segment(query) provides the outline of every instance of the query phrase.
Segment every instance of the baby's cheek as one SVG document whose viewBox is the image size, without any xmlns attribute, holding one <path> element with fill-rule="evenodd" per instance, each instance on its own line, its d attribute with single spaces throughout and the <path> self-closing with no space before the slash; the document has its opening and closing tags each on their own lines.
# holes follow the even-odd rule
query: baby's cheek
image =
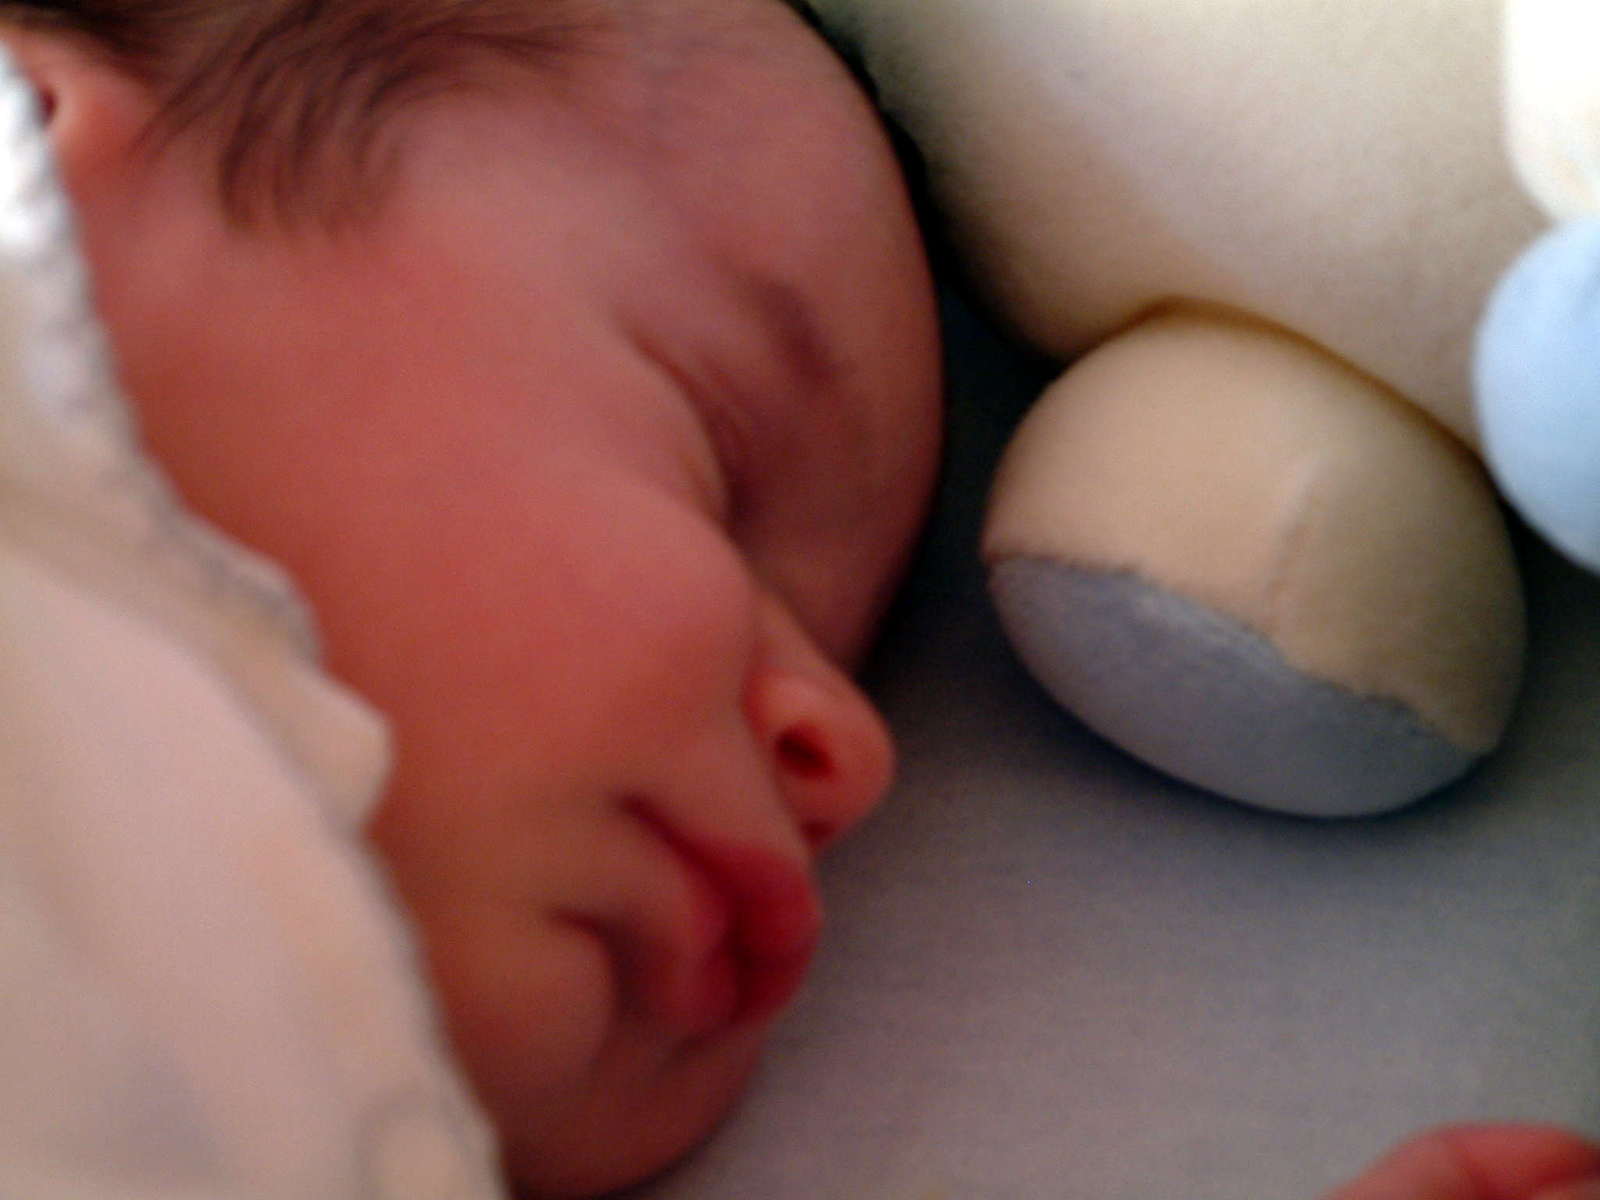
<svg viewBox="0 0 1600 1200">
<path fill-rule="evenodd" d="M 754 1028 L 703 1043 L 669 1045 L 640 1027 L 622 1030 L 617 1040 L 594 1066 L 588 1093 L 569 1096 L 562 1112 L 536 1124 L 517 1120 L 515 1114 L 496 1113 L 507 1174 L 532 1196 L 606 1195 L 659 1173 L 704 1141 L 740 1099 L 761 1057 L 765 1032 Z"/>
<path fill-rule="evenodd" d="M 633 573 L 610 593 L 607 617 L 593 620 L 583 687 L 576 694 L 614 721 L 623 721 L 635 735 L 642 735 L 652 715 L 679 714 L 725 699 L 729 688 L 738 688 L 757 627 L 760 593 L 750 566 L 716 526 L 692 513 L 679 512 L 661 523 L 647 543 L 635 547 Z"/>
<path fill-rule="evenodd" d="M 523 1130 L 560 1119 L 563 1099 L 582 1089 L 615 1021 L 615 989 L 609 957 L 596 937 L 553 917 L 485 908 L 421 919 L 424 948 L 451 1042 L 484 1106 L 500 1130 Z"/>
</svg>

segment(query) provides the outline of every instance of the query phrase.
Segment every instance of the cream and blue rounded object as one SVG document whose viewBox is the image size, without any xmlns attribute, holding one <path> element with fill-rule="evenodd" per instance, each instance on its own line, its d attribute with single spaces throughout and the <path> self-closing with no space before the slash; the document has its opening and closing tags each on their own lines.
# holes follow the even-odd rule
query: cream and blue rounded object
<svg viewBox="0 0 1600 1200">
<path fill-rule="evenodd" d="M 1479 753 L 1456 743 L 1398 701 L 1366 695 L 1296 668 L 1267 638 L 1220 611 L 1132 573 L 1097 570 L 1031 557 L 1002 561 L 991 569 L 991 593 L 1012 644 L 1035 678 L 1067 709 L 1103 736 L 1145 762 L 1215 794 L 1271 810 L 1311 817 L 1367 816 L 1402 806 L 1460 776 L 1477 762 Z"/>
<path fill-rule="evenodd" d="M 1479 415 L 1486 457 L 1504 493 L 1528 521 L 1556 547 L 1588 568 L 1600 570 L 1600 219 L 1591 218 L 1558 224 L 1520 257 L 1496 288 L 1480 331 L 1476 357 Z"/>
<path fill-rule="evenodd" d="M 1025 666 L 1060 704 L 1103 737 L 1169 775 L 1252 806 L 1300 816 L 1351 817 L 1389 811 L 1429 794 L 1467 771 L 1500 741 L 1519 686 L 1525 634 L 1519 574 L 1498 499 L 1481 462 L 1459 441 L 1376 382 L 1294 336 L 1250 321 L 1176 311 L 1147 321 L 1087 354 L 1046 391 L 1014 436 L 997 474 L 983 543 L 991 591 L 1002 624 Z"/>
</svg>

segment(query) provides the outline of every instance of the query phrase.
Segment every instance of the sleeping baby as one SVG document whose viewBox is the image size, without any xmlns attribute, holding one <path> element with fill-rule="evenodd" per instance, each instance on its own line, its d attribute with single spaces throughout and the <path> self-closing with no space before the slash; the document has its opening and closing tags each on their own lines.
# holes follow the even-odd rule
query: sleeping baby
<svg viewBox="0 0 1600 1200">
<path fill-rule="evenodd" d="M 18 168 L 6 182 L 7 313 L 17 334 L 0 451 L 4 709 L 11 730 L 0 833 L 6 996 L 24 995 L 11 1079 L 69 1077 L 58 1104 L 5 1100 L 0 1192 L 34 1196 L 493 1196 L 501 1171 L 528 1195 L 592 1195 L 648 1177 L 702 1138 L 739 1094 L 771 1024 L 800 986 L 820 928 L 814 859 L 869 812 L 887 789 L 893 757 L 883 722 L 849 678 L 907 560 L 936 470 L 940 420 L 937 328 L 928 268 L 903 179 L 872 108 L 821 38 L 782 0 L 12 0 L 0 3 L 0 35 L 32 85 L 55 164 Z M 1450 1129 L 1409 1145 L 1337 1200 L 1486 1200 L 1600 1195 L 1600 1154 L 1553 1130 Z M 53 338 L 98 353 L 67 264 L 65 207 L 51 208 L 50 169 L 64 183 L 119 386 L 88 384 L 46 352 Z M 26 164 L 29 114 L 7 116 Z M 137 447 L 118 407 L 122 393 L 138 415 Z"/>
</svg>

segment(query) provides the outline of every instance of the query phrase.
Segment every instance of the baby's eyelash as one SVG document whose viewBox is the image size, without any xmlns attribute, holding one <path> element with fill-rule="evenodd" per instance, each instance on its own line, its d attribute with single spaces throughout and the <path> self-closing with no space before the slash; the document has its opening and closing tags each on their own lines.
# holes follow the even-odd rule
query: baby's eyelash
<svg viewBox="0 0 1600 1200">
<path fill-rule="evenodd" d="M 730 523 L 736 523 L 743 513 L 748 500 L 751 477 L 751 433 L 748 404 L 739 402 L 731 389 L 714 386 L 721 381 L 707 380 L 713 387 L 697 387 L 692 379 L 685 387 L 685 392 L 706 430 L 725 482 Z"/>
<path fill-rule="evenodd" d="M 723 370 L 713 364 L 686 364 L 681 355 L 664 351 L 646 337 L 636 334 L 633 339 L 643 354 L 664 372 L 694 411 L 710 443 L 723 484 L 727 521 L 730 527 L 737 524 L 745 511 L 752 479 L 752 451 L 753 435 L 750 418 L 751 403 L 739 400 L 740 390 Z"/>
</svg>

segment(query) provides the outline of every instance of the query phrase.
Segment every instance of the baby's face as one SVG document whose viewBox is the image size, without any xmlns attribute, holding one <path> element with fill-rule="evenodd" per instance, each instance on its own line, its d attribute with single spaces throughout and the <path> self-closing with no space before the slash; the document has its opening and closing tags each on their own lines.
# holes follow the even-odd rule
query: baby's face
<svg viewBox="0 0 1600 1200">
<path fill-rule="evenodd" d="M 614 1186 L 661 1166 L 706 1132 L 742 1086 L 768 1024 L 799 986 L 819 930 L 813 857 L 871 809 L 889 781 L 892 751 L 880 719 L 843 672 L 864 648 L 916 532 L 935 463 L 938 421 L 936 331 L 925 264 L 897 171 L 871 111 L 826 48 L 784 6 L 764 0 L 652 0 L 627 6 L 629 25 L 541 81 L 507 72 L 502 90 L 441 100 L 411 124 L 392 199 L 372 228 L 332 238 L 232 231 L 217 215 L 201 159 L 179 142 L 159 162 L 77 190 L 106 315 L 152 444 L 195 506 L 293 570 L 319 612 L 331 667 L 390 717 L 398 762 L 373 834 L 418 922 L 455 1045 L 502 1134 L 511 1169 L 541 1193 Z"/>
</svg>

